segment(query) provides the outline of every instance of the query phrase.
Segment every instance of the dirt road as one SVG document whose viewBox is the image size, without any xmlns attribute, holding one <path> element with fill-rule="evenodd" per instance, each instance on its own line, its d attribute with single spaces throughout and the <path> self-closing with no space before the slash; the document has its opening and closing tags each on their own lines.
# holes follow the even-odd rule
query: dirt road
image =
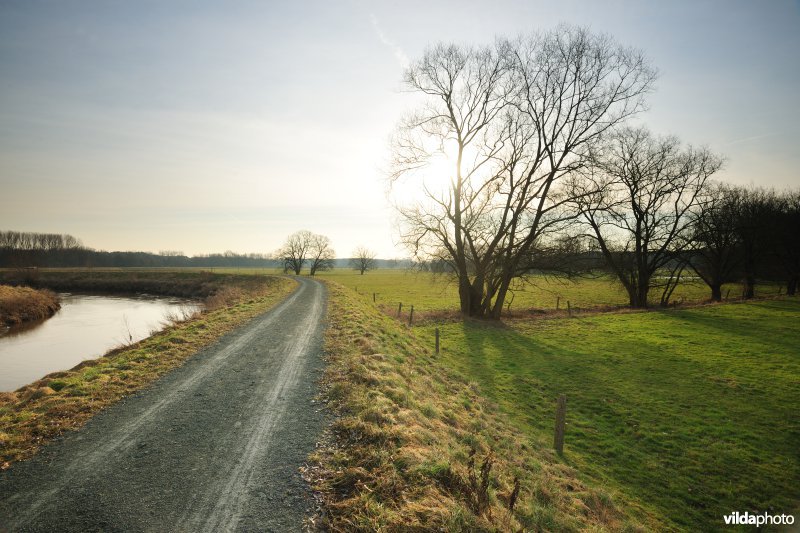
<svg viewBox="0 0 800 533">
<path fill-rule="evenodd" d="M 317 440 L 325 419 L 314 399 L 317 381 L 323 366 L 321 355 L 326 301 L 324 285 L 302 278 L 299 287 L 285 302 L 201 352 L 151 386 L 98 415 L 83 428 L 47 446 L 32 460 L 19 463 L 0 475 L 0 531 L 297 531 L 312 502 L 298 471 Z"/>
</svg>

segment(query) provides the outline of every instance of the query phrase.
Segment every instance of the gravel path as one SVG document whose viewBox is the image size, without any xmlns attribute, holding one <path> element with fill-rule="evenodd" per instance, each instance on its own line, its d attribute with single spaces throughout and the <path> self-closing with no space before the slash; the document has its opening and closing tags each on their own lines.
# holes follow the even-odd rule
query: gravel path
<svg viewBox="0 0 800 533">
<path fill-rule="evenodd" d="M 83 428 L 47 446 L 31 460 L 19 463 L 0 475 L 0 531 L 297 531 L 314 504 L 298 471 L 320 435 L 325 419 L 314 399 L 323 365 L 321 354 L 326 300 L 324 286 L 315 281 L 299 278 L 300 287 L 280 305 L 202 351 L 152 385 L 96 416 Z"/>
</svg>

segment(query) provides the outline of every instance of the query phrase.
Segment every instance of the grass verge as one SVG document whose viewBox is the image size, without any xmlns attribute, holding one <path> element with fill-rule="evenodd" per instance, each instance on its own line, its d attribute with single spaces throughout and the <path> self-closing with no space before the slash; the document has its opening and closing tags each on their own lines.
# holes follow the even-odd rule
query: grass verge
<svg viewBox="0 0 800 533">
<path fill-rule="evenodd" d="M 0 325 L 16 325 L 26 322 L 40 320 L 51 317 L 60 307 L 58 296 L 49 290 L 38 290 L 27 287 L 16 287 L 0 285 Z"/>
<path fill-rule="evenodd" d="M 235 276 L 214 279 L 214 290 L 210 292 L 206 310 L 187 321 L 174 323 L 158 333 L 137 343 L 113 350 L 101 358 L 85 361 L 69 371 L 53 373 L 12 393 L 0 393 L 0 469 L 7 469 L 12 462 L 32 456 L 41 444 L 66 431 L 78 428 L 99 411 L 126 396 L 148 385 L 168 371 L 180 365 L 184 360 L 223 335 L 269 309 L 285 298 L 297 285 L 289 278 L 245 276 L 240 279 Z M 206 283 L 195 280 L 186 283 Z"/>
<path fill-rule="evenodd" d="M 318 526 L 335 531 L 508 531 L 531 530 L 566 531 L 593 530 L 635 531 L 660 529 L 662 519 L 654 512 L 620 497 L 614 492 L 593 487 L 538 440 L 516 429 L 498 407 L 481 396 L 479 384 L 462 379 L 416 338 L 413 332 L 340 284 L 329 283 L 329 325 L 326 335 L 326 350 L 329 360 L 325 380 L 326 399 L 337 415 L 325 445 L 311 456 L 311 465 L 305 473 L 322 500 L 323 514 L 315 520 Z M 542 408 L 555 407 L 549 401 Z"/>
</svg>

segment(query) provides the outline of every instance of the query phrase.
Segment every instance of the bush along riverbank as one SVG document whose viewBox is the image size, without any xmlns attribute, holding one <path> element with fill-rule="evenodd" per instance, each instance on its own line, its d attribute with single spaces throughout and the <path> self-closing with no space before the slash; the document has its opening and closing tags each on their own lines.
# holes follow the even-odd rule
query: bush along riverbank
<svg viewBox="0 0 800 533">
<path fill-rule="evenodd" d="M 220 276 L 213 276 L 213 291 L 209 290 L 204 310 L 191 317 L 175 317 L 165 329 L 141 341 L 112 350 L 103 357 L 85 361 L 68 371 L 52 373 L 13 392 L 0 393 L 0 470 L 9 468 L 12 462 L 32 456 L 41 445 L 66 431 L 78 428 L 98 412 L 134 392 L 145 387 L 170 370 L 179 366 L 188 358 L 217 339 L 279 303 L 296 288 L 296 282 L 288 278 L 261 276 Z M 203 274 L 183 274 L 161 273 L 169 279 L 173 276 L 185 277 L 183 287 L 203 285 Z M 159 273 L 151 273 L 149 282 L 156 283 Z M 129 274 L 120 273 L 121 286 Z"/>
<path fill-rule="evenodd" d="M 61 308 L 58 296 L 49 290 L 38 290 L 27 287 L 17 287 L 0 285 L 0 325 L 12 326 L 32 321 L 40 320 L 51 317 Z"/>
</svg>

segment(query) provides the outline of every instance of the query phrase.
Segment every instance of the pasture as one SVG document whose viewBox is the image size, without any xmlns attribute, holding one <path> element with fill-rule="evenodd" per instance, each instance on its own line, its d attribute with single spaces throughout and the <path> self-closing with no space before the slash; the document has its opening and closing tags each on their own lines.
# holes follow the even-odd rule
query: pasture
<svg viewBox="0 0 800 533">
<path fill-rule="evenodd" d="M 321 279 L 330 279 L 354 290 L 371 300 L 372 294 L 376 292 L 376 302 L 388 309 L 395 309 L 401 301 L 406 312 L 412 304 L 416 312 L 457 311 L 459 307 L 457 286 L 446 277 L 409 270 L 377 270 L 368 272 L 363 275 L 348 269 L 336 269 L 318 274 Z M 555 310 L 557 303 L 561 310 L 566 310 L 568 300 L 574 310 L 590 310 L 605 307 L 619 307 L 628 305 L 628 297 L 620 283 L 608 276 L 585 277 L 569 279 L 541 276 L 533 276 L 524 283 L 516 283 L 506 302 L 511 301 L 511 311 L 534 309 L 545 310 Z M 685 278 L 674 291 L 671 301 L 691 303 L 701 302 L 710 299 L 710 289 L 699 279 Z M 756 286 L 757 296 L 775 296 L 781 288 L 772 283 Z M 740 284 L 728 284 L 723 287 L 722 294 L 733 300 L 741 297 L 742 289 Z M 654 290 L 650 298 L 656 306 L 660 292 Z"/>
<path fill-rule="evenodd" d="M 552 446 L 555 399 L 560 393 L 568 396 L 565 462 L 599 485 L 621 493 L 683 530 L 703 526 L 704 531 L 721 528 L 723 515 L 733 510 L 780 513 L 796 511 L 800 495 L 800 461 L 795 443 L 800 442 L 800 425 L 796 416 L 800 402 L 800 301 L 794 298 L 728 303 L 643 312 L 577 314 L 573 319 L 506 318 L 502 323 L 444 320 L 436 311 L 457 309 L 456 288 L 431 275 L 394 271 L 373 271 L 362 276 L 346 271 L 334 271 L 323 275 L 356 290 L 367 303 L 377 293 L 375 305 L 394 317 L 398 301 L 414 305 L 425 318 L 412 327 L 416 337 L 433 348 L 435 327 L 441 331 L 441 363 L 477 386 L 483 395 L 496 403 L 518 429 L 543 446 Z M 514 306 L 553 309 L 558 296 L 583 309 L 625 305 L 625 294 L 616 282 L 607 278 L 561 281 L 543 278 L 516 294 Z M 688 303 L 702 303 L 708 295 L 704 285 L 686 281 L 674 293 Z M 761 285 L 760 296 L 775 295 L 779 287 Z M 741 287 L 734 285 L 728 287 L 733 295 Z"/>
</svg>

